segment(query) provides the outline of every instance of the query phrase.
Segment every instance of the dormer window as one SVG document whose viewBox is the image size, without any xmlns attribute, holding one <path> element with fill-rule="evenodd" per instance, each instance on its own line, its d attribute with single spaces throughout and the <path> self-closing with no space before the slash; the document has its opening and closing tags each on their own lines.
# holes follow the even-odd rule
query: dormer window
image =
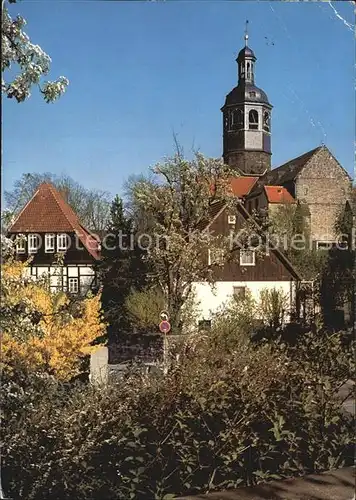
<svg viewBox="0 0 356 500">
<path fill-rule="evenodd" d="M 30 234 L 28 237 L 28 252 L 31 253 L 37 253 L 39 246 L 39 239 L 37 234 Z"/>
<path fill-rule="evenodd" d="M 55 234 L 46 234 L 45 237 L 45 252 L 48 253 L 54 253 L 55 251 Z"/>
<path fill-rule="evenodd" d="M 26 246 L 26 242 L 25 237 L 21 236 L 19 236 L 16 240 L 16 252 L 20 254 L 23 253 L 25 253 Z"/>
<path fill-rule="evenodd" d="M 69 246 L 69 242 L 68 240 L 69 238 L 67 234 L 58 234 L 57 237 L 57 250 L 60 251 L 65 251 L 67 250 Z"/>
<path fill-rule="evenodd" d="M 249 129 L 258 129 L 258 112 L 255 110 L 250 110 L 249 115 Z"/>
</svg>

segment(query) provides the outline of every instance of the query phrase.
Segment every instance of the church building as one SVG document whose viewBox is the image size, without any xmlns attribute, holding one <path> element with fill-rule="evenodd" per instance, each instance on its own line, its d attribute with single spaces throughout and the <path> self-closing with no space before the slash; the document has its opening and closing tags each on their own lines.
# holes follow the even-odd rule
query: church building
<svg viewBox="0 0 356 500">
<path fill-rule="evenodd" d="M 255 84 L 256 63 L 257 59 L 253 51 L 248 45 L 248 34 L 246 29 L 245 36 L 245 45 L 240 51 L 237 57 L 237 85 L 227 94 L 224 105 L 221 109 L 223 116 L 223 161 L 241 176 L 241 180 L 234 180 L 236 191 L 238 182 L 243 186 L 249 186 L 242 197 L 246 209 L 250 212 L 263 208 L 269 210 L 278 205 L 298 203 L 303 204 L 313 244 L 318 248 L 336 242 L 335 223 L 339 213 L 345 209 L 346 203 L 352 200 L 352 179 L 326 146 L 322 145 L 295 158 L 276 168 L 271 169 L 272 151 L 272 106 L 266 93 Z"/>
<path fill-rule="evenodd" d="M 238 231 L 255 212 L 263 209 L 268 216 L 280 208 L 302 206 L 306 225 L 309 229 L 310 241 L 306 243 L 314 248 L 327 249 L 338 241 L 335 226 L 338 216 L 346 209 L 351 210 L 355 196 L 350 176 L 325 145 L 321 145 L 290 160 L 277 168 L 272 168 L 272 106 L 265 91 L 258 87 L 255 82 L 257 56 L 248 45 L 248 34 L 246 30 L 245 45 L 237 55 L 237 84 L 226 96 L 224 105 L 221 109 L 223 117 L 223 160 L 237 175 L 231 179 L 231 190 L 242 202 L 237 214 L 232 215 L 223 207 L 212 219 L 209 226 L 217 233 L 228 234 L 231 230 Z M 263 256 L 249 248 L 248 252 L 239 250 L 239 259 L 225 264 L 217 274 L 214 292 L 207 283 L 195 283 L 194 287 L 202 308 L 202 318 L 209 321 L 212 313 L 217 310 L 232 296 L 243 297 L 247 291 L 258 301 L 262 290 L 278 289 L 285 295 L 287 319 L 296 306 L 296 286 L 305 280 L 281 251 L 275 250 Z"/>
</svg>

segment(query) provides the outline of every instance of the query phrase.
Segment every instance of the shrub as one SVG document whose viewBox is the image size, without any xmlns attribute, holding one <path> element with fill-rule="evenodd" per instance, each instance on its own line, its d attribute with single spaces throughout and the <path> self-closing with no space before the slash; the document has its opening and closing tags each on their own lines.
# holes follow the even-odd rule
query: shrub
<svg viewBox="0 0 356 500">
<path fill-rule="evenodd" d="M 150 288 L 140 291 L 134 290 L 129 294 L 126 300 L 125 305 L 127 312 L 133 326 L 140 330 L 154 331 L 158 329 L 158 324 L 160 320 L 160 313 L 165 307 L 165 301 L 164 296 L 160 290 L 156 288 Z"/>
<path fill-rule="evenodd" d="M 288 312 L 289 306 L 289 301 L 288 296 L 279 289 L 274 288 L 270 290 L 268 289 L 263 289 L 260 294 L 260 298 L 259 311 L 262 319 L 266 326 L 276 329 L 280 328 L 283 324 L 285 317 L 286 312 Z"/>
<path fill-rule="evenodd" d="M 213 326 L 212 335 L 190 339 L 185 345 L 185 356 L 169 370 L 166 376 L 133 374 L 100 391 L 81 385 L 72 387 L 48 378 L 36 376 L 23 380 L 6 375 L 3 386 L 1 405 L 6 426 L 3 430 L 3 479 L 6 493 L 13 498 L 36 500 L 48 498 L 102 499 L 133 498 L 162 499 L 174 494 L 179 495 L 251 484 L 263 480 L 320 471 L 352 463 L 353 449 L 354 419 L 343 414 L 335 394 L 335 381 L 352 373 L 353 367 L 343 356 L 332 358 L 339 346 L 334 338 L 303 340 L 295 351 L 281 343 L 252 344 L 233 332 L 229 324 L 230 341 L 226 346 L 218 342 L 225 334 L 221 323 L 217 332 Z M 321 357 L 325 358 L 326 370 L 321 370 Z"/>
<path fill-rule="evenodd" d="M 69 379 L 80 372 L 81 360 L 95 349 L 92 342 L 103 334 L 105 326 L 101 320 L 100 307 L 100 296 L 88 297 L 82 300 L 71 300 L 64 292 L 52 293 L 49 288 L 47 280 L 35 281 L 25 276 L 26 264 L 14 261 L 9 261 L 2 265 L 1 306 L 2 326 L 2 357 L 1 361 L 6 367 L 11 369 L 18 365 L 29 372 L 41 370 L 53 374 L 62 379 Z"/>
</svg>

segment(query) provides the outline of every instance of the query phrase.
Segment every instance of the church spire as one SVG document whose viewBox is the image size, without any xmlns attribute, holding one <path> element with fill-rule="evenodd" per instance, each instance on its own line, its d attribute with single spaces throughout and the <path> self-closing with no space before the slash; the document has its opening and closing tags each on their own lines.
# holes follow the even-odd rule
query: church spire
<svg viewBox="0 0 356 500">
<path fill-rule="evenodd" d="M 254 75 L 256 58 L 254 53 L 248 46 L 249 37 L 248 28 L 249 21 L 246 19 L 244 35 L 245 46 L 240 50 L 236 60 L 238 64 L 238 84 L 226 97 L 225 103 L 221 110 L 223 114 L 223 152 L 224 162 L 231 167 L 246 175 L 262 175 L 271 168 L 271 113 L 272 107 L 265 92 L 256 86 Z"/>
<path fill-rule="evenodd" d="M 245 26 L 244 38 L 245 42 L 245 47 L 240 51 L 236 60 L 238 64 L 238 85 L 249 84 L 254 84 L 254 67 L 256 60 L 254 53 L 248 46 L 248 41 L 249 37 L 248 32 L 248 25 L 249 21 L 246 19 Z"/>
<path fill-rule="evenodd" d="M 249 39 L 248 32 L 248 25 L 249 21 L 247 20 L 246 19 L 245 26 L 245 32 L 244 37 L 245 43 L 245 47 L 247 47 L 248 43 L 248 37 Z"/>
</svg>

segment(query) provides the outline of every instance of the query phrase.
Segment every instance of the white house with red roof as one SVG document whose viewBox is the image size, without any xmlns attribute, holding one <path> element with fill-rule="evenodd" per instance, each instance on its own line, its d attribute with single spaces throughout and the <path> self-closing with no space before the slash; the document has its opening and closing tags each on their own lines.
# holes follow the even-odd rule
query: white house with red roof
<svg viewBox="0 0 356 500">
<path fill-rule="evenodd" d="M 97 285 L 96 275 L 93 264 L 100 259 L 100 242 L 97 237 L 82 226 L 76 214 L 54 186 L 49 183 L 42 183 L 31 199 L 20 212 L 9 229 L 9 237 L 16 240 L 16 253 L 19 259 L 24 261 L 31 257 L 31 262 L 26 271 L 35 279 L 48 274 L 52 291 L 61 290 L 75 294 L 84 294 Z"/>
</svg>

